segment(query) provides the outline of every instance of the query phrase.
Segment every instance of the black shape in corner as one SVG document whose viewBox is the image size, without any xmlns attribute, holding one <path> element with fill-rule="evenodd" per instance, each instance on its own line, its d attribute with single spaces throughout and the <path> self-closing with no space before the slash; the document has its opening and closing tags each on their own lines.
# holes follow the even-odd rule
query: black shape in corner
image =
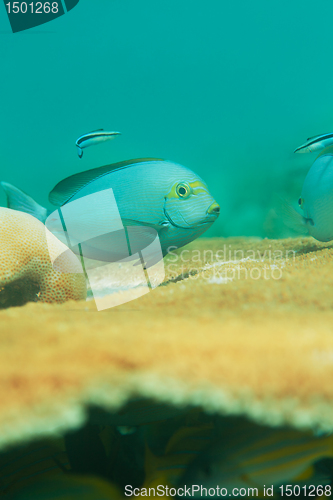
<svg viewBox="0 0 333 500">
<path fill-rule="evenodd" d="M 63 0 L 65 1 L 66 9 L 67 7 L 67 12 L 73 9 L 79 2 L 79 0 Z"/>
</svg>

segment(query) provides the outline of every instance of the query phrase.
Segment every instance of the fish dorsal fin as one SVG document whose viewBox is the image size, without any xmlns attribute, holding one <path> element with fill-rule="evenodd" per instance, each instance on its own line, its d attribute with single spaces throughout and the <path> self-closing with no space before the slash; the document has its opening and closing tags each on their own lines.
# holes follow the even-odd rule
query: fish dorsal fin
<svg viewBox="0 0 333 500">
<path fill-rule="evenodd" d="M 331 134 L 328 133 L 324 133 L 326 134 L 321 134 L 307 138 L 307 141 L 313 140 L 318 138 L 321 137 L 326 136 Z"/>
<path fill-rule="evenodd" d="M 71 198 L 81 189 L 86 185 L 96 179 L 111 172 L 129 167 L 134 164 L 155 161 L 163 161 L 162 159 L 156 158 L 142 158 L 140 159 L 128 160 L 92 169 L 79 173 L 73 175 L 59 182 L 52 190 L 49 194 L 49 200 L 53 205 L 60 206 L 64 205 Z"/>
<path fill-rule="evenodd" d="M 91 133 L 102 131 L 104 131 L 104 130 L 102 127 L 101 129 L 97 129 L 90 132 Z M 86 133 L 85 135 L 87 135 Z"/>
</svg>

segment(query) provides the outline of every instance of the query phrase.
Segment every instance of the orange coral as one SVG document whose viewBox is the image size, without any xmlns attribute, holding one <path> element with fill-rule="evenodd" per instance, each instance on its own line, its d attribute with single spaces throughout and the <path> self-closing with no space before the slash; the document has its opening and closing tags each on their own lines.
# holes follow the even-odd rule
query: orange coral
<svg viewBox="0 0 333 500">
<path fill-rule="evenodd" d="M 39 220 L 25 213 L 4 208 L 0 208 L 0 305 L 18 305 L 31 300 L 51 303 L 56 302 L 60 303 L 70 299 L 77 300 L 86 299 L 86 287 L 85 278 L 77 258 L 53 235 L 49 232 Z M 58 272 L 53 269 L 51 259 L 61 254 L 61 264 L 63 272 Z"/>
</svg>

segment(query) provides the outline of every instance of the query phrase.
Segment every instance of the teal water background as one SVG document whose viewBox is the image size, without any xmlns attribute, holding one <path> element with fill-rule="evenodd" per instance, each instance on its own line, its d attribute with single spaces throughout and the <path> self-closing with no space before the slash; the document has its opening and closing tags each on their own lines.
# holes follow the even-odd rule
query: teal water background
<svg viewBox="0 0 333 500">
<path fill-rule="evenodd" d="M 186 0 L 80 0 L 79 4 L 69 13 L 45 25 L 12 35 L 4 6 L 0 5 L 1 118 L 0 122 L 1 152 L 0 179 L 14 184 L 48 207 L 47 194 L 57 182 L 70 174 L 120 160 L 141 157 L 160 157 L 181 163 L 197 172 L 208 184 L 212 193 L 221 206 L 221 215 L 206 236 L 250 235 L 275 237 L 289 234 L 276 219 L 272 210 L 274 193 L 285 193 L 295 201 L 299 196 L 304 178 L 316 155 L 293 155 L 292 151 L 310 136 L 333 131 L 333 39 L 332 34 L 333 4 L 330 0 L 269 2 L 261 0 L 230 2 L 223 0 L 190 1 Z M 75 142 L 79 135 L 99 128 L 122 131 L 122 136 L 111 142 L 86 150 L 81 161 L 77 156 Z M 5 206 L 5 195 L 0 192 L 0 205 Z"/>
</svg>

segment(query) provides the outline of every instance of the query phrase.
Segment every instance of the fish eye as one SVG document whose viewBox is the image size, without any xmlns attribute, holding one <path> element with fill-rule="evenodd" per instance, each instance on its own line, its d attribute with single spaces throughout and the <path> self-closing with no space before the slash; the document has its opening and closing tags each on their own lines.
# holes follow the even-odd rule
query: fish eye
<svg viewBox="0 0 333 500">
<path fill-rule="evenodd" d="M 303 208 L 304 199 L 303 198 L 299 198 L 298 203 L 301 209 L 302 208 Z"/>
<path fill-rule="evenodd" d="M 189 186 L 185 183 L 179 183 L 176 188 L 176 192 L 179 197 L 185 198 L 189 195 L 191 191 Z"/>
</svg>

